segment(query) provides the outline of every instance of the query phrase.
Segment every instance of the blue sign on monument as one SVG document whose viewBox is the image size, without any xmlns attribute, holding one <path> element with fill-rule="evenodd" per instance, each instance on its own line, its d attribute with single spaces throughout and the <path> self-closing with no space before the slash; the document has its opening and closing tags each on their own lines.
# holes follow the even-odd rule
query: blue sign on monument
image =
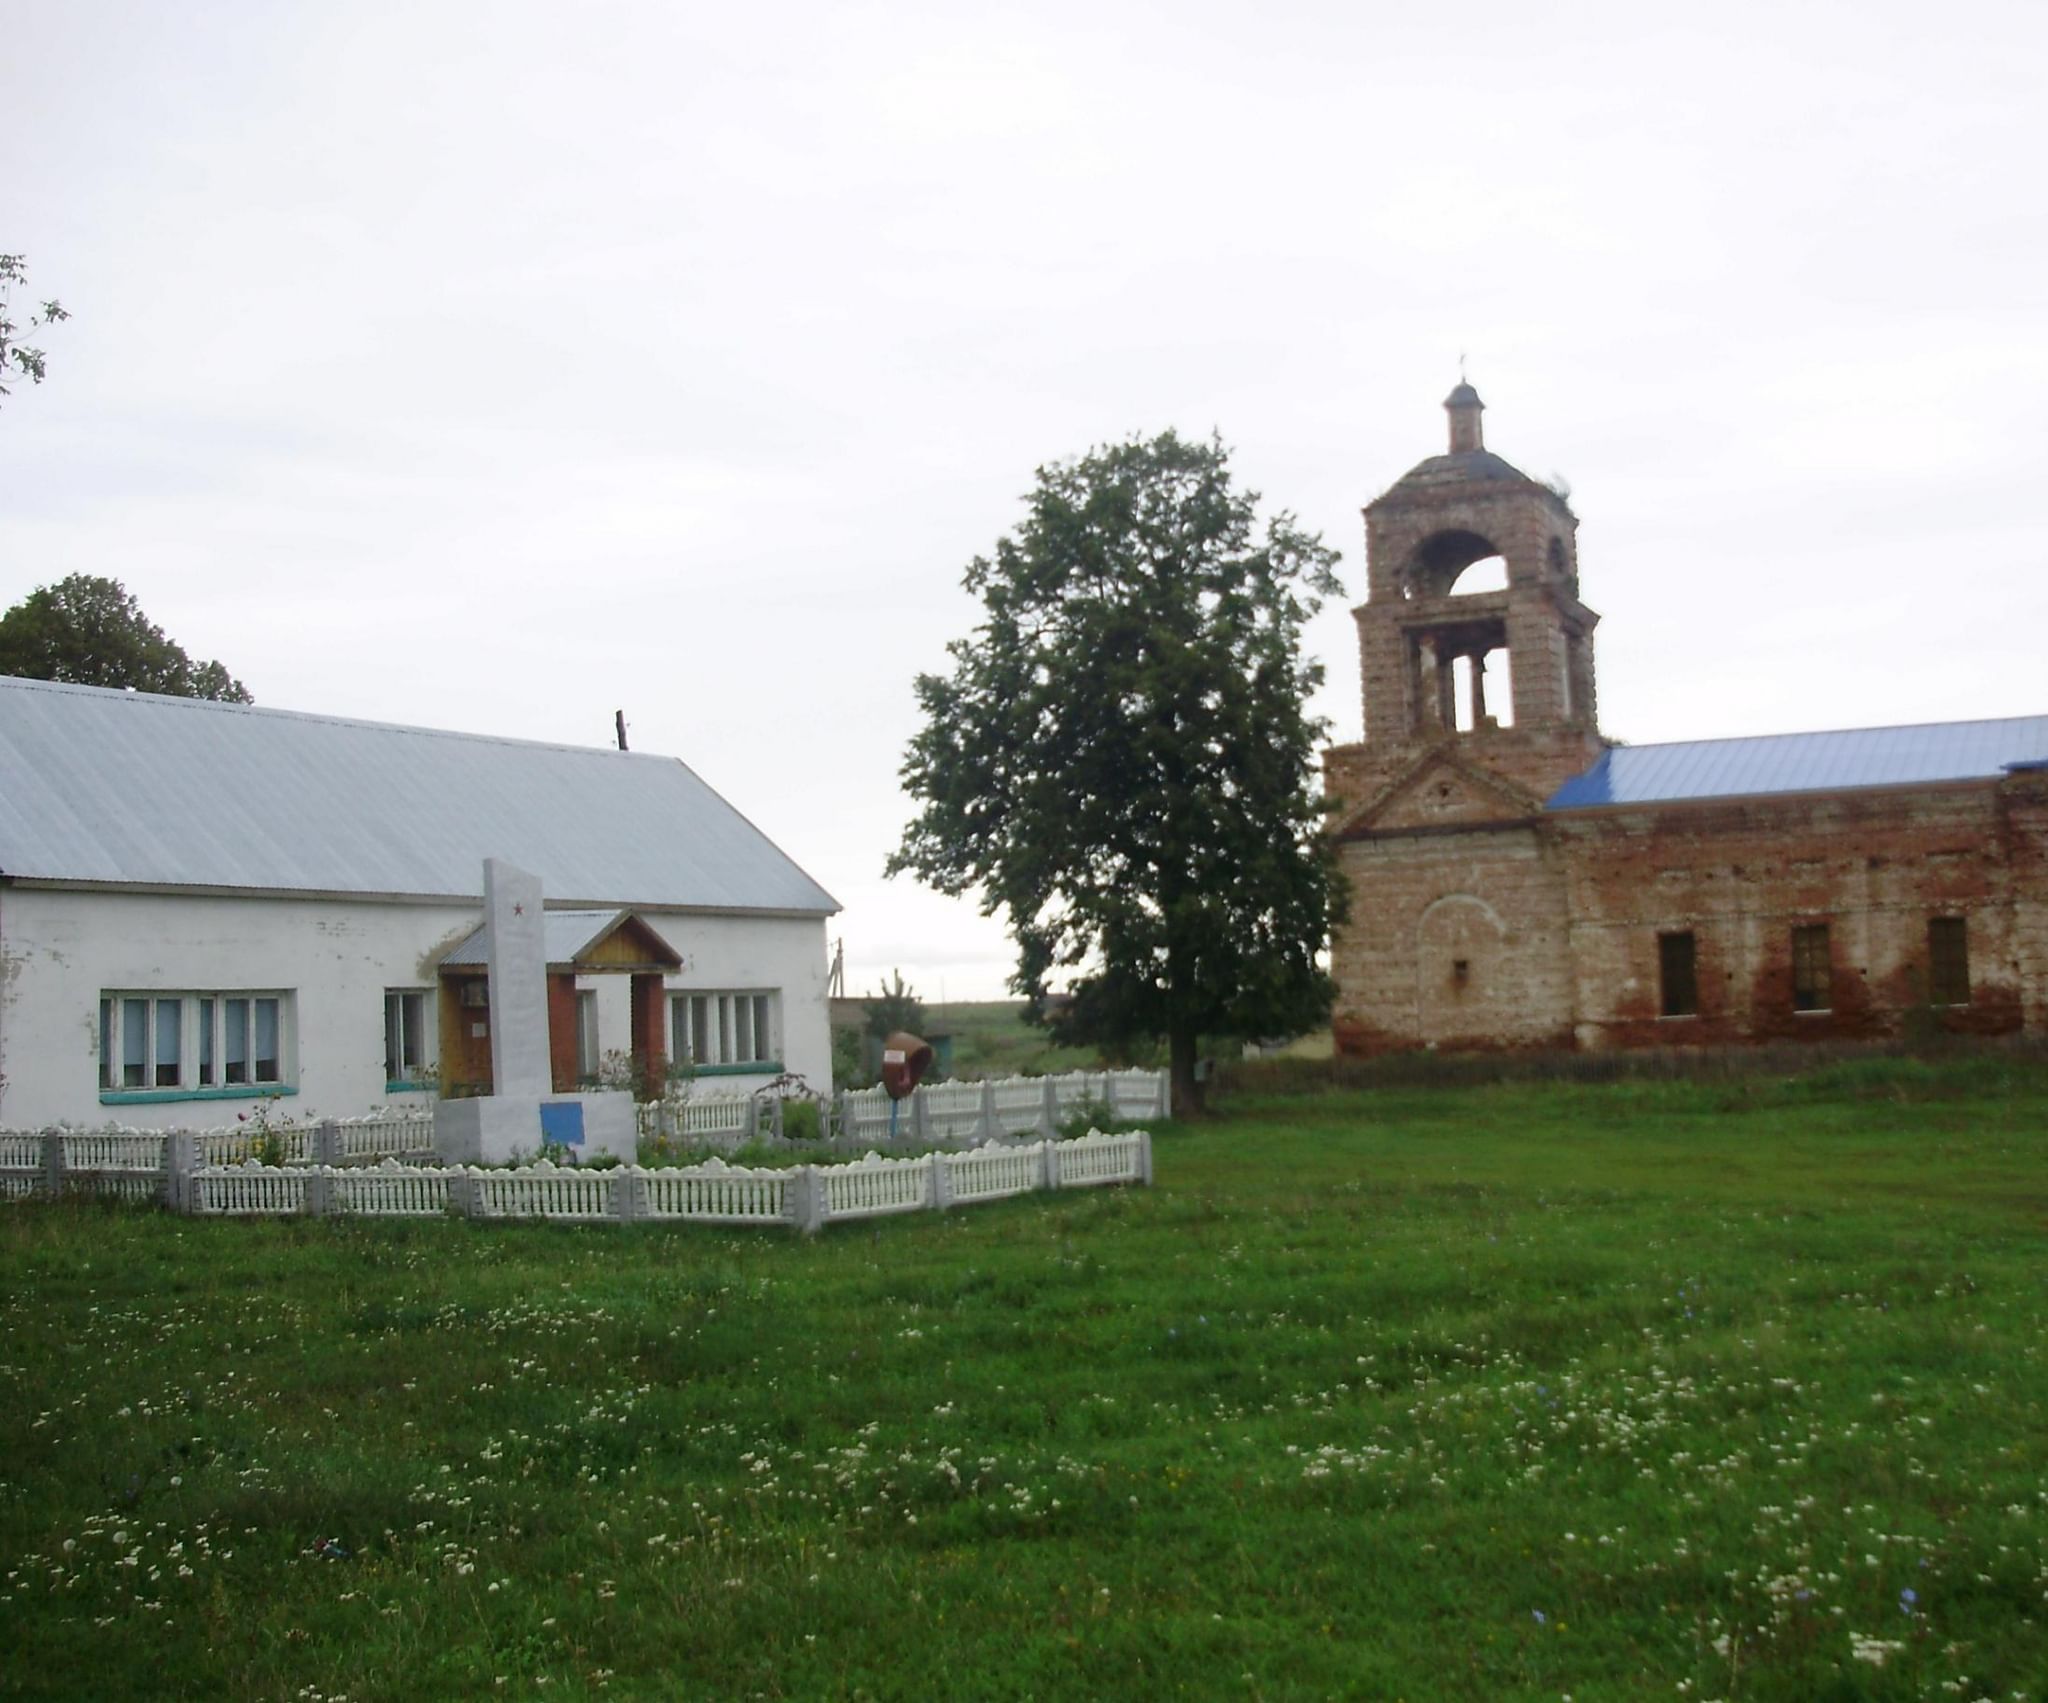
<svg viewBox="0 0 2048 1703">
<path fill-rule="evenodd" d="M 539 1107 L 542 1140 L 546 1143 L 579 1148 L 584 1142 L 584 1107 L 579 1101 L 542 1102 Z"/>
</svg>

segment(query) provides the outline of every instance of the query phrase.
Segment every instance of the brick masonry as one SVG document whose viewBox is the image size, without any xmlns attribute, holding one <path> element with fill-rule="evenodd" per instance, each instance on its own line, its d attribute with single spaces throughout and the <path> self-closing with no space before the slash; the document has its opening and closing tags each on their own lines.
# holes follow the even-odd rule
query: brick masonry
<svg viewBox="0 0 2048 1703">
<path fill-rule="evenodd" d="M 1333 943 L 1336 1045 L 1352 1055 L 1407 1048 L 1600 1048 L 1893 1037 L 1917 1023 L 1972 1034 L 2048 1033 L 2048 774 L 2027 771 L 1999 780 L 1544 813 L 1543 799 L 1600 755 L 1591 635 L 1599 617 L 1579 601 L 1575 519 L 1563 497 L 1483 450 L 1477 396 L 1462 384 L 1449 401 L 1452 453 L 1425 461 L 1366 509 L 1368 600 L 1358 608 L 1365 740 L 1326 753 L 1326 782 L 1353 898 L 1351 919 Z M 1930 920 L 1962 918 L 1967 946 L 1967 1001 L 1929 1003 Z M 1792 931 L 1826 925 L 1825 1004 L 1796 1009 Z M 1691 1012 L 1668 1016 L 1659 940 L 1691 935 L 1696 995 Z M 1506 565 L 1507 590 L 1458 595 L 1454 584 L 1468 564 L 1496 554 Z M 1457 701 L 1453 663 L 1478 664 L 1486 702 Z M 1501 662 L 1507 662 L 1512 725 L 1499 712 Z"/>
</svg>

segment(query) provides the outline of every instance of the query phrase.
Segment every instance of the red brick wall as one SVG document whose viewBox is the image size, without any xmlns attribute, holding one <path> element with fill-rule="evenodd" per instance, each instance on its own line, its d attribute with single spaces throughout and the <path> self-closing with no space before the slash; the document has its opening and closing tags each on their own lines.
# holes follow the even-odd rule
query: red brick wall
<svg viewBox="0 0 2048 1703">
<path fill-rule="evenodd" d="M 1341 851 L 1354 894 L 1353 919 L 1332 950 L 1339 995 L 1334 1025 L 1341 1050 L 1366 1053 L 1394 1047 L 1629 1046 L 1891 1037 L 1915 1022 L 1979 1035 L 2048 1029 L 2048 775 L 1972 785 L 1576 812 L 1509 826 L 1369 828 Z M 1968 1006 L 1927 1008 L 1928 919 L 1939 915 L 1966 918 L 1971 987 Z M 1815 922 L 1829 925 L 1831 991 L 1826 1011 L 1795 1012 L 1791 981 L 1791 930 Z M 1662 1018 L 1658 934 L 1678 930 L 1695 935 L 1699 1013 Z"/>
</svg>

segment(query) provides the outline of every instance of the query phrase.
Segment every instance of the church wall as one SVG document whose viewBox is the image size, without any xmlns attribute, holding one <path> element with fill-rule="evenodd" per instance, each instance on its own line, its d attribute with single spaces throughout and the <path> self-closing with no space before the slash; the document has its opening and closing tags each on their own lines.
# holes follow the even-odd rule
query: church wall
<svg viewBox="0 0 2048 1703">
<path fill-rule="evenodd" d="M 1689 804 L 1585 813 L 1548 819 L 1567 881 L 1579 1046 L 1701 1045 L 1748 1041 L 1881 1039 L 1918 1024 L 1953 1032 L 2002 1035 L 2021 1028 L 2030 997 L 2038 1006 L 2040 977 L 2025 968 L 2030 932 L 2039 934 L 2040 885 L 2019 878 L 2026 857 L 2040 858 L 2038 830 L 2017 856 L 1998 787 L 1988 785 Z M 1965 918 L 1970 988 L 1968 1005 L 1928 1006 L 1929 918 Z M 1826 1009 L 1794 1008 L 1792 929 L 1826 923 L 1830 950 Z M 1685 932 L 1694 935 L 1697 1014 L 1664 1017 L 1658 935 Z"/>
<path fill-rule="evenodd" d="M 1553 852 L 1535 825 L 1443 831 L 1393 832 L 1345 843 L 1339 856 L 1354 897 L 1351 921 L 1333 948 L 1332 971 L 1339 988 L 1333 1025 L 1338 1049 L 1353 1056 L 1423 1046 L 1496 1049 L 1572 1045 L 1572 987 L 1564 886 Z"/>
</svg>

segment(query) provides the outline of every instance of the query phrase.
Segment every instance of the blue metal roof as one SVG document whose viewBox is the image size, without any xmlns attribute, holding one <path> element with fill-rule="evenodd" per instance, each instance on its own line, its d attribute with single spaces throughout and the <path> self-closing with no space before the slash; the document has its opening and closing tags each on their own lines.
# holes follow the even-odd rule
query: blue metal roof
<svg viewBox="0 0 2048 1703">
<path fill-rule="evenodd" d="M 819 913 L 837 910 L 834 899 L 681 761 L 654 755 L 538 743 L 0 676 L 0 877 L 131 885 L 472 898 L 481 895 L 483 858 L 498 855 L 540 876 L 549 899 L 567 905 Z"/>
<path fill-rule="evenodd" d="M 1998 779 L 2008 770 L 2034 766 L 2048 759 L 2048 716 L 1611 747 L 1589 769 L 1565 783 L 1545 803 L 1548 810 Z"/>
</svg>

